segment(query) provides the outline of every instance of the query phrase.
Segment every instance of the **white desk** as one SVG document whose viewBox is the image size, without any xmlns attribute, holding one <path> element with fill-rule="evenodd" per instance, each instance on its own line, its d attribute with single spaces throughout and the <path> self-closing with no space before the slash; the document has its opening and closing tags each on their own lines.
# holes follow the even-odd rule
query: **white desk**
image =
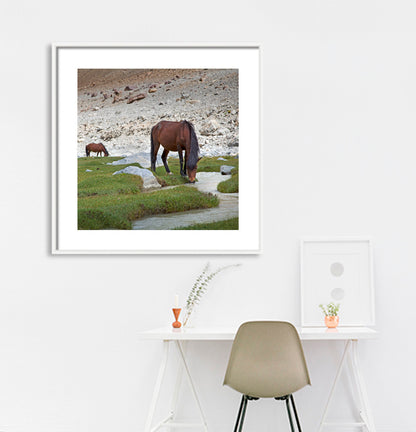
<svg viewBox="0 0 416 432">
<path fill-rule="evenodd" d="M 207 422 L 187 363 L 182 343 L 188 341 L 230 341 L 234 340 L 237 328 L 190 328 L 175 330 L 169 327 L 140 332 L 140 339 L 163 341 L 164 349 L 159 371 L 144 432 L 155 432 L 162 427 L 199 427 L 208 432 Z M 360 369 L 357 348 L 358 340 L 377 338 L 377 332 L 369 328 L 361 327 L 341 328 L 330 330 L 323 328 L 307 328 L 297 329 L 301 340 L 322 341 L 327 341 L 341 340 L 345 341 L 345 346 L 320 424 L 318 432 L 322 431 L 326 427 L 330 427 L 330 431 L 335 427 L 365 427 L 368 432 L 376 432 L 365 386 Z M 154 414 L 161 389 L 164 376 L 169 357 L 169 346 L 172 344 L 176 346 L 183 369 L 188 379 L 192 393 L 198 407 L 202 423 L 180 423 L 175 420 L 176 409 L 178 394 L 174 391 L 171 407 L 168 416 L 152 427 Z M 339 423 L 330 423 L 326 422 L 328 410 L 335 389 L 344 366 L 348 366 L 355 385 L 357 397 L 355 401 L 361 417 L 361 422 Z M 178 372 L 176 390 L 178 389 L 181 378 L 181 372 Z M 224 374 L 227 365 L 224 364 Z"/>
</svg>

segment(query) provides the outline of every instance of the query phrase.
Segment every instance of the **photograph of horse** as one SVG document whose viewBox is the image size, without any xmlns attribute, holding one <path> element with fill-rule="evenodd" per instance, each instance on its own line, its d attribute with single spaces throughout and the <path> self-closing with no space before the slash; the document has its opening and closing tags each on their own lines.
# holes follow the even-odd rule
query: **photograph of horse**
<svg viewBox="0 0 416 432">
<path fill-rule="evenodd" d="M 193 125 L 188 121 L 184 120 L 179 122 L 171 121 L 161 121 L 151 128 L 151 168 L 155 173 L 156 167 L 156 163 L 157 153 L 161 144 L 164 149 L 161 158 L 167 173 L 171 174 L 167 161 L 167 157 L 170 151 L 177 151 L 179 156 L 180 168 L 180 174 L 184 176 L 188 175 L 189 183 L 195 183 L 197 169 L 197 165 L 199 158 L 199 147 L 197 137 Z M 185 152 L 184 158 L 183 151 Z"/>
<path fill-rule="evenodd" d="M 150 230 L 239 231 L 240 210 L 239 195 L 239 69 L 78 69 L 78 128 L 77 132 L 78 184 L 78 230 L 124 230 L 141 231 Z M 137 95 L 145 95 L 137 99 L 133 99 Z"/>
<path fill-rule="evenodd" d="M 91 143 L 87 145 L 86 145 L 85 149 L 86 153 L 87 158 L 88 157 L 92 154 L 90 153 L 96 153 L 97 156 L 105 156 L 109 156 L 109 153 L 105 147 L 102 143 Z"/>
</svg>

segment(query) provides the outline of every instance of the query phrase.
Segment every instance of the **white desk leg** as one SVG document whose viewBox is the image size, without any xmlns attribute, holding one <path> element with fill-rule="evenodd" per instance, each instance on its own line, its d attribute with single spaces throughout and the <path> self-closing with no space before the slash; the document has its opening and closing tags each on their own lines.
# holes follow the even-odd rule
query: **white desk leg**
<svg viewBox="0 0 416 432">
<path fill-rule="evenodd" d="M 341 362 L 340 362 L 335 379 L 330 392 L 325 408 L 320 424 L 318 431 L 319 432 L 323 430 L 327 416 L 330 403 L 333 397 L 334 391 L 336 387 L 338 382 L 344 365 L 346 361 L 351 342 L 352 341 L 348 340 L 345 345 L 345 346 Z"/>
<path fill-rule="evenodd" d="M 361 403 L 363 412 L 361 414 L 363 420 L 368 431 L 369 432 L 376 432 L 375 426 L 370 407 L 369 401 L 366 389 L 359 365 L 357 345 L 358 345 L 358 341 L 353 339 L 352 344 L 352 371 L 356 380 Z"/>
<path fill-rule="evenodd" d="M 203 427 L 205 431 L 206 432 L 208 432 L 207 423 L 198 396 L 188 367 L 184 353 L 181 346 L 180 341 L 175 341 L 175 342 L 179 352 L 182 363 L 188 379 L 194 398 L 198 406 L 203 423 Z"/>
<path fill-rule="evenodd" d="M 370 410 L 370 406 L 364 383 L 359 366 L 357 346 L 358 342 L 356 339 L 346 341 L 343 355 L 329 396 L 319 428 L 319 432 L 326 426 L 337 427 L 351 427 L 364 426 L 370 432 L 376 432 L 373 418 Z M 333 397 L 334 391 L 345 363 L 348 358 L 351 360 L 349 367 L 354 379 L 354 384 L 358 393 L 359 407 L 357 403 L 356 404 L 359 410 L 362 422 L 356 422 L 339 424 L 335 423 L 327 423 L 326 419 L 329 405 Z"/>
<path fill-rule="evenodd" d="M 351 347 L 348 366 L 349 366 L 348 374 L 350 379 L 351 387 L 353 391 L 353 394 L 355 405 L 359 413 L 359 415 L 362 421 L 362 426 L 364 427 L 368 424 L 363 396 L 361 390 L 359 381 L 356 372 L 356 367 L 353 361 L 352 349 L 353 341 Z M 358 399 L 358 402 L 355 400 Z"/>
<path fill-rule="evenodd" d="M 151 403 L 146 423 L 145 428 L 145 432 L 151 432 L 151 427 L 157 402 L 159 397 L 162 383 L 165 372 L 168 359 L 169 349 L 169 341 L 165 340 L 163 342 L 163 354 L 161 363 L 157 379 L 155 386 Z"/>
<path fill-rule="evenodd" d="M 183 374 L 183 364 L 180 360 L 178 367 L 177 375 L 176 378 L 176 382 L 171 402 L 171 407 L 170 411 L 172 418 L 172 420 L 175 420 L 177 405 Z M 183 345 L 184 356 L 186 352 L 187 342 L 188 341 L 184 341 L 182 347 Z"/>
</svg>

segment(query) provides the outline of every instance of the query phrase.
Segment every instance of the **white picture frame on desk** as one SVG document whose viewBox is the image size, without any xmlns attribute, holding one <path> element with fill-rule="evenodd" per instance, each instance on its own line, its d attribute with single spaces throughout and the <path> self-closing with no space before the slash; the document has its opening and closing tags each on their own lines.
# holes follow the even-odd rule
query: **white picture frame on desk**
<svg viewBox="0 0 416 432">
<path fill-rule="evenodd" d="M 324 326 L 324 317 L 320 308 L 320 304 L 327 304 L 331 302 L 340 303 L 340 326 L 375 326 L 372 242 L 369 238 L 303 238 L 300 243 L 301 285 L 301 327 L 315 327 Z"/>
</svg>

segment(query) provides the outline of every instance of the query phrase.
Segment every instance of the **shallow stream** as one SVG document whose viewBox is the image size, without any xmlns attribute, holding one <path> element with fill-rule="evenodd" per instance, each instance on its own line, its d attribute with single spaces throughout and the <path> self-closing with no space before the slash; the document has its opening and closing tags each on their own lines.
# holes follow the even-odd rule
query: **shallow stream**
<svg viewBox="0 0 416 432">
<path fill-rule="evenodd" d="M 132 229 L 137 230 L 167 230 L 175 228 L 182 227 L 199 223 L 209 223 L 229 219 L 238 216 L 238 193 L 226 194 L 218 192 L 216 188 L 219 183 L 230 178 L 230 175 L 223 175 L 218 172 L 201 172 L 197 174 L 197 181 L 194 185 L 188 184 L 187 187 L 194 187 L 203 192 L 210 192 L 218 196 L 220 202 L 218 206 L 213 208 L 194 210 L 183 212 L 179 212 L 145 217 L 133 222 Z"/>
</svg>

